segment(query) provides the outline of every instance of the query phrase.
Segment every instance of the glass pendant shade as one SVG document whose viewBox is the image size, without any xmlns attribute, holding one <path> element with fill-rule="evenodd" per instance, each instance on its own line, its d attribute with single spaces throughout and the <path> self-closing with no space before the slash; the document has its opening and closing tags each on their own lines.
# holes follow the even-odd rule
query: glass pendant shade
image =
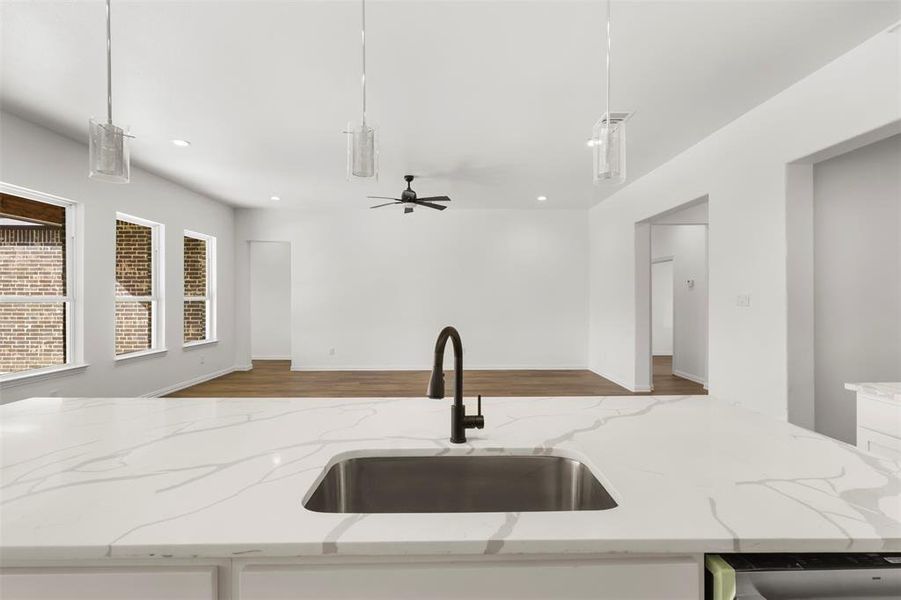
<svg viewBox="0 0 901 600">
<path fill-rule="evenodd" d="M 348 155 L 350 166 L 349 173 L 356 177 L 364 178 L 377 177 L 378 171 L 378 154 L 376 144 L 376 134 L 375 129 L 363 123 L 357 126 L 349 126 L 349 144 Z"/>
<path fill-rule="evenodd" d="M 593 153 L 593 179 L 595 184 L 621 184 L 625 182 L 626 176 L 626 148 L 625 121 L 610 118 L 609 124 L 606 114 L 594 125 L 591 143 Z"/>
<path fill-rule="evenodd" d="M 103 181 L 117 183 L 128 183 L 130 179 L 130 171 L 128 141 L 129 136 L 127 130 L 106 122 L 100 122 L 90 119 L 89 124 L 89 174 L 90 178 Z"/>
</svg>

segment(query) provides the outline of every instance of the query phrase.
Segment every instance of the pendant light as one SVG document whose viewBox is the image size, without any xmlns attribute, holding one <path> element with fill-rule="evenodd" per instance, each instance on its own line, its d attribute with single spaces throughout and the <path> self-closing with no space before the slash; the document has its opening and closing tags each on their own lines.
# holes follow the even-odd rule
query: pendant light
<svg viewBox="0 0 901 600">
<path fill-rule="evenodd" d="M 106 0 L 106 44 L 107 66 L 107 118 L 105 123 L 91 118 L 89 122 L 89 176 L 93 179 L 115 183 L 128 183 L 130 178 L 130 171 L 128 141 L 129 136 L 127 130 L 113 124 L 112 97 L 111 27 L 110 0 Z"/>
<path fill-rule="evenodd" d="M 623 183 L 626 178 L 626 148 L 625 123 L 630 113 L 611 113 L 610 109 L 611 53 L 612 46 L 611 33 L 611 0 L 607 0 L 606 11 L 606 71 L 605 75 L 606 83 L 606 105 L 605 112 L 595 124 L 593 130 L 592 137 L 589 143 L 593 151 L 593 178 L 595 184 L 609 184 L 618 185 Z"/>
<path fill-rule="evenodd" d="M 365 0 L 361 0 L 361 25 L 362 69 L 361 86 L 362 96 L 362 116 L 360 125 L 355 127 L 349 123 L 346 132 L 348 139 L 347 161 L 348 165 L 348 177 L 370 178 L 378 176 L 378 156 L 375 129 L 367 123 L 366 70 L 366 11 Z"/>
</svg>

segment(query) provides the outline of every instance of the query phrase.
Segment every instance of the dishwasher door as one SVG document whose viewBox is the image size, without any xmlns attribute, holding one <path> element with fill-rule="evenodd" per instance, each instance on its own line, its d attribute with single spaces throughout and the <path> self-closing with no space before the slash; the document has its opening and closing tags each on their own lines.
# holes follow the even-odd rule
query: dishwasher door
<svg viewBox="0 0 901 600">
<path fill-rule="evenodd" d="M 893 568 L 879 569 L 767 571 L 745 572 L 735 573 L 735 600 L 884 600 L 901 598 L 901 569 Z"/>
</svg>

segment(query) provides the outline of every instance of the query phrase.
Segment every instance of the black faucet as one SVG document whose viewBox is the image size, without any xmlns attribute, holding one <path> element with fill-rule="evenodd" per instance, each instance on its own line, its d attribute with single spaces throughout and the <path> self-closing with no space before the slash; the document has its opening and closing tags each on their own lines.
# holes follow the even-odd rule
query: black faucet
<svg viewBox="0 0 901 600">
<path fill-rule="evenodd" d="M 454 367 L 455 371 L 454 403 L 451 409 L 451 433 L 450 442 L 455 443 L 466 443 L 465 430 L 471 428 L 483 429 L 484 425 L 484 418 L 481 413 L 481 396 L 478 397 L 478 415 L 466 415 L 466 410 L 463 401 L 463 353 L 460 335 L 454 327 L 448 326 L 440 331 L 436 342 L 433 367 L 428 389 L 428 397 L 434 399 L 443 399 L 445 395 L 443 364 L 445 346 L 448 338 L 452 339 L 455 361 Z"/>
</svg>

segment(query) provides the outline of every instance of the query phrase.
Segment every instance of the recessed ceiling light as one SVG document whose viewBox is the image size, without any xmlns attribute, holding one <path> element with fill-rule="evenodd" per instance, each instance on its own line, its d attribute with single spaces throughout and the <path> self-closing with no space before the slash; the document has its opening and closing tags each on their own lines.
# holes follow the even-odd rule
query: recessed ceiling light
<svg viewBox="0 0 901 600">
<path fill-rule="evenodd" d="M 547 196 L 541 195 L 537 197 L 537 199 L 538 201 L 543 202 L 547 200 Z"/>
<path fill-rule="evenodd" d="M 175 139 L 171 140 L 172 144 L 179 147 L 187 147 L 191 145 L 190 141 L 179 139 Z"/>
<path fill-rule="evenodd" d="M 278 196 L 271 196 L 270 200 L 275 202 L 280 201 L 280 197 Z"/>
</svg>

